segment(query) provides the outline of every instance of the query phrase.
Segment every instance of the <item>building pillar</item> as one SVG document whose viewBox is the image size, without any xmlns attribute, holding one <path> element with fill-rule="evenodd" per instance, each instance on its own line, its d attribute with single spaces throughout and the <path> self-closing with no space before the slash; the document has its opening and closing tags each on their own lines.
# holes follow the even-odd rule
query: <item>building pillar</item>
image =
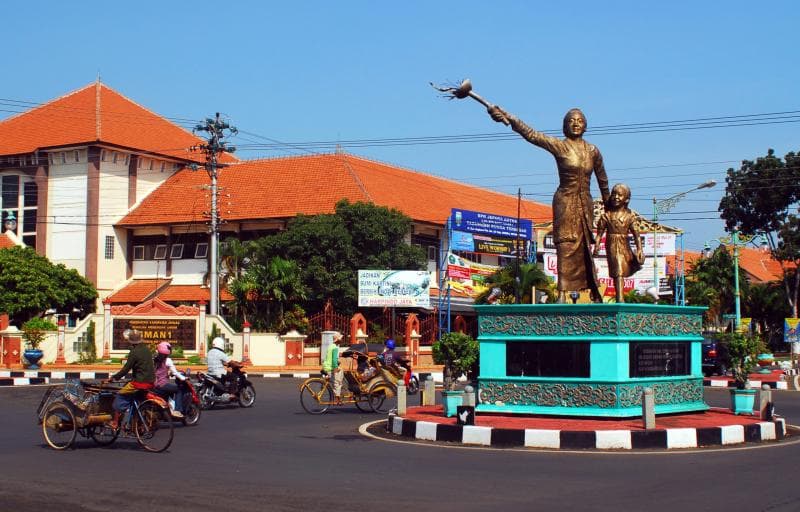
<svg viewBox="0 0 800 512">
<path fill-rule="evenodd" d="M 251 325 L 249 322 L 245 321 L 243 325 L 243 349 L 242 364 L 251 364 L 250 355 L 250 341 Z"/>
<path fill-rule="evenodd" d="M 111 303 L 107 300 L 103 302 L 104 313 L 103 330 L 103 341 L 102 360 L 111 360 L 110 352 L 113 333 L 112 326 L 111 307 Z"/>
<path fill-rule="evenodd" d="M 199 304 L 198 333 L 199 340 L 198 347 L 198 357 L 204 358 L 206 354 L 206 333 L 205 329 L 206 319 L 206 304 L 207 304 L 205 300 L 201 300 Z"/>
<path fill-rule="evenodd" d="M 65 355 L 64 356 L 65 348 L 65 335 L 66 321 L 64 316 L 59 316 L 57 323 L 57 354 L 55 359 L 54 364 L 66 364 Z"/>
</svg>

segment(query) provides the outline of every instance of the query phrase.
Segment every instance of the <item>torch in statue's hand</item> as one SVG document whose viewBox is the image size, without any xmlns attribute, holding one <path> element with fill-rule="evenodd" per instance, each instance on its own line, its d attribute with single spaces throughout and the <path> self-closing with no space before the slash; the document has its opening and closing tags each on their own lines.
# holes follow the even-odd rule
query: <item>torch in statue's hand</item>
<svg viewBox="0 0 800 512">
<path fill-rule="evenodd" d="M 508 114 L 501 108 L 491 104 L 474 92 L 472 90 L 472 85 L 470 79 L 464 79 L 458 87 L 450 86 L 436 86 L 431 81 L 430 85 L 435 89 L 445 94 L 448 99 L 463 99 L 469 96 L 485 106 L 492 119 L 497 122 L 501 122 L 506 125 L 509 125 Z"/>
</svg>

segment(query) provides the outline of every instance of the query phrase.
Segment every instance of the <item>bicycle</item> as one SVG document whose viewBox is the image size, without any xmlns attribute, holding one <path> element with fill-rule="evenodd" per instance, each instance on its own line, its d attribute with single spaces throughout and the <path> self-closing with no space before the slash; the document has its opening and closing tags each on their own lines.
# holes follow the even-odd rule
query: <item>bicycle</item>
<svg viewBox="0 0 800 512">
<path fill-rule="evenodd" d="M 112 416 L 109 408 L 115 391 L 100 387 L 93 387 L 80 383 L 86 390 L 80 388 L 80 393 L 88 395 L 87 399 L 67 387 L 60 389 L 56 386 L 50 388 L 46 393 L 39 410 L 40 419 L 44 438 L 48 445 L 57 450 L 63 450 L 72 447 L 78 434 L 86 438 L 90 438 L 99 446 L 109 446 L 120 437 L 135 437 L 142 448 L 151 452 L 162 452 L 170 446 L 174 436 L 174 427 L 167 403 L 160 397 L 148 391 L 141 391 L 137 393 L 116 429 L 111 428 L 109 422 Z M 97 403 L 104 403 L 104 411 L 98 410 Z"/>
</svg>

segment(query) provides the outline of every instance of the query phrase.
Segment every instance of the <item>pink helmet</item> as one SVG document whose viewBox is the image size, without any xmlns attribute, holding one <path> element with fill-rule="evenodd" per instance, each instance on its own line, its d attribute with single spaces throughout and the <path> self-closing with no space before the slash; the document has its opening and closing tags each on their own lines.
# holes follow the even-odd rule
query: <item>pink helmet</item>
<svg viewBox="0 0 800 512">
<path fill-rule="evenodd" d="M 157 346 L 157 351 L 159 354 L 168 355 L 171 353 L 171 344 L 165 341 L 164 342 L 160 342 Z"/>
</svg>

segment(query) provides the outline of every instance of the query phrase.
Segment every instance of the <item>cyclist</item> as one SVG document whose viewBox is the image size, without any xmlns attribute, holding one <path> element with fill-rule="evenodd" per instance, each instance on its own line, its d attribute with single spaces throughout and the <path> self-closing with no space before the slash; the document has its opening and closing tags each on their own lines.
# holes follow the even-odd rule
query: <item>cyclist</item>
<svg viewBox="0 0 800 512">
<path fill-rule="evenodd" d="M 169 379 L 173 376 L 179 380 L 183 381 L 187 379 L 178 371 L 170 357 L 172 349 L 170 343 L 165 341 L 159 343 L 156 350 L 157 352 L 154 358 L 155 380 L 155 391 L 161 396 L 166 399 L 174 397 L 175 406 L 171 408 L 171 413 L 174 418 L 182 418 L 183 393 L 180 387 Z"/>
<path fill-rule="evenodd" d="M 116 395 L 112 405 L 113 409 L 113 418 L 109 426 L 114 430 L 118 429 L 120 414 L 129 409 L 136 395 L 139 391 L 152 389 L 155 381 L 155 373 L 152 353 L 147 345 L 143 343 L 139 332 L 132 329 L 124 332 L 123 337 L 127 339 L 131 347 L 125 364 L 120 370 L 109 378 L 106 382 L 112 382 L 125 376 L 128 372 L 132 371 L 132 379 L 123 386 Z"/>
</svg>

